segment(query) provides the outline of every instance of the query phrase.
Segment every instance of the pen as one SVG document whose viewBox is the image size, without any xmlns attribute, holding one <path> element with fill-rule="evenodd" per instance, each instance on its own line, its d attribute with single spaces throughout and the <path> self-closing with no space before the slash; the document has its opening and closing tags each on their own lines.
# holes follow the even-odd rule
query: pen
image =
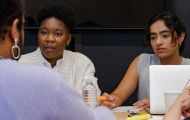
<svg viewBox="0 0 190 120">
<path fill-rule="evenodd" d="M 98 95 L 97 100 L 104 101 L 108 100 L 108 98 L 104 96 L 99 96 Z"/>
<path fill-rule="evenodd" d="M 190 81 L 190 79 L 189 79 L 186 84 L 184 88 L 183 87 L 183 91 L 187 88 L 189 91 L 189 87 L 188 89 L 187 87 Z"/>
</svg>

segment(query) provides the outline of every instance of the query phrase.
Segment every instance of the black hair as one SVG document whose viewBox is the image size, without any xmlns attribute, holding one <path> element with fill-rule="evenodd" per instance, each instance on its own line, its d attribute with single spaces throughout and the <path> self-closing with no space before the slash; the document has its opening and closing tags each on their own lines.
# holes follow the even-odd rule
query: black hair
<svg viewBox="0 0 190 120">
<path fill-rule="evenodd" d="M 17 18 L 19 19 L 19 22 L 17 28 L 18 26 L 18 30 L 21 30 L 23 26 L 23 21 L 24 9 L 24 5 L 22 0 L 1 0 L 0 3 L 0 38 L 3 39 L 4 39 L 5 35 L 7 32 L 7 27 L 11 26 L 14 20 Z"/>
<path fill-rule="evenodd" d="M 59 20 L 63 22 L 66 26 L 68 28 L 69 32 L 72 32 L 74 27 L 75 27 L 76 23 L 72 9 L 69 7 L 64 6 L 66 5 L 60 4 L 50 4 L 43 6 L 39 11 L 37 17 L 38 26 L 40 26 L 43 20 L 48 19 L 46 18 L 54 17 Z"/>
<path fill-rule="evenodd" d="M 145 45 L 150 44 L 150 26 L 154 23 L 160 20 L 164 21 L 165 25 L 169 28 L 172 33 L 172 37 L 174 42 L 176 42 L 176 38 L 180 36 L 178 35 L 181 35 L 181 33 L 185 33 L 185 37 L 184 39 L 186 38 L 186 29 L 184 25 L 180 20 L 174 13 L 168 11 L 164 11 L 166 12 L 163 12 L 151 17 L 149 20 L 146 31 L 146 37 L 145 42 L 144 40 Z M 180 48 L 179 50 L 180 54 L 183 52 L 185 44 L 185 39 L 182 43 Z"/>
</svg>

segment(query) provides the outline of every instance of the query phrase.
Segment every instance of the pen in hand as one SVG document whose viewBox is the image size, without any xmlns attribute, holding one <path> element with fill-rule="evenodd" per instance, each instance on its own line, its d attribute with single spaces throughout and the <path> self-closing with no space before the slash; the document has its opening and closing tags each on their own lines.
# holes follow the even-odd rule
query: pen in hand
<svg viewBox="0 0 190 120">
<path fill-rule="evenodd" d="M 99 96 L 98 95 L 97 100 L 102 101 L 107 101 L 109 99 L 107 97 L 103 96 Z"/>
</svg>

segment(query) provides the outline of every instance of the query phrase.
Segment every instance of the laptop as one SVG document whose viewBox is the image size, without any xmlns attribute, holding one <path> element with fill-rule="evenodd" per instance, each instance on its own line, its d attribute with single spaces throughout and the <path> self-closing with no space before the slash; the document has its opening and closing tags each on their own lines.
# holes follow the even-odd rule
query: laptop
<svg viewBox="0 0 190 120">
<path fill-rule="evenodd" d="M 180 92 L 183 91 L 184 88 L 188 82 L 190 78 L 190 65 L 151 65 L 149 70 L 150 84 L 150 113 L 153 114 L 165 114 L 166 110 L 165 103 L 164 93 L 168 91 L 176 91 Z"/>
</svg>

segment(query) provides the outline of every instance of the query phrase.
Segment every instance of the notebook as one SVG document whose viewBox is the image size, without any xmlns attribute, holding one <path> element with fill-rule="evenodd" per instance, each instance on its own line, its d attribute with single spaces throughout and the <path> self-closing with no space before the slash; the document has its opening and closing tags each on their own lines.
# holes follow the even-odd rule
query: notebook
<svg viewBox="0 0 190 120">
<path fill-rule="evenodd" d="M 183 91 L 184 88 L 188 82 L 190 78 L 190 65 L 151 65 L 149 70 L 150 84 L 150 113 L 153 114 L 164 114 L 166 111 L 164 95 L 164 92 L 172 91 L 176 91 L 180 92 Z"/>
<path fill-rule="evenodd" d="M 119 107 L 112 109 L 113 113 L 115 114 L 118 119 L 131 120 L 148 120 L 152 117 L 151 116 L 148 111 L 140 109 L 138 109 L 133 106 L 123 106 Z"/>
</svg>

